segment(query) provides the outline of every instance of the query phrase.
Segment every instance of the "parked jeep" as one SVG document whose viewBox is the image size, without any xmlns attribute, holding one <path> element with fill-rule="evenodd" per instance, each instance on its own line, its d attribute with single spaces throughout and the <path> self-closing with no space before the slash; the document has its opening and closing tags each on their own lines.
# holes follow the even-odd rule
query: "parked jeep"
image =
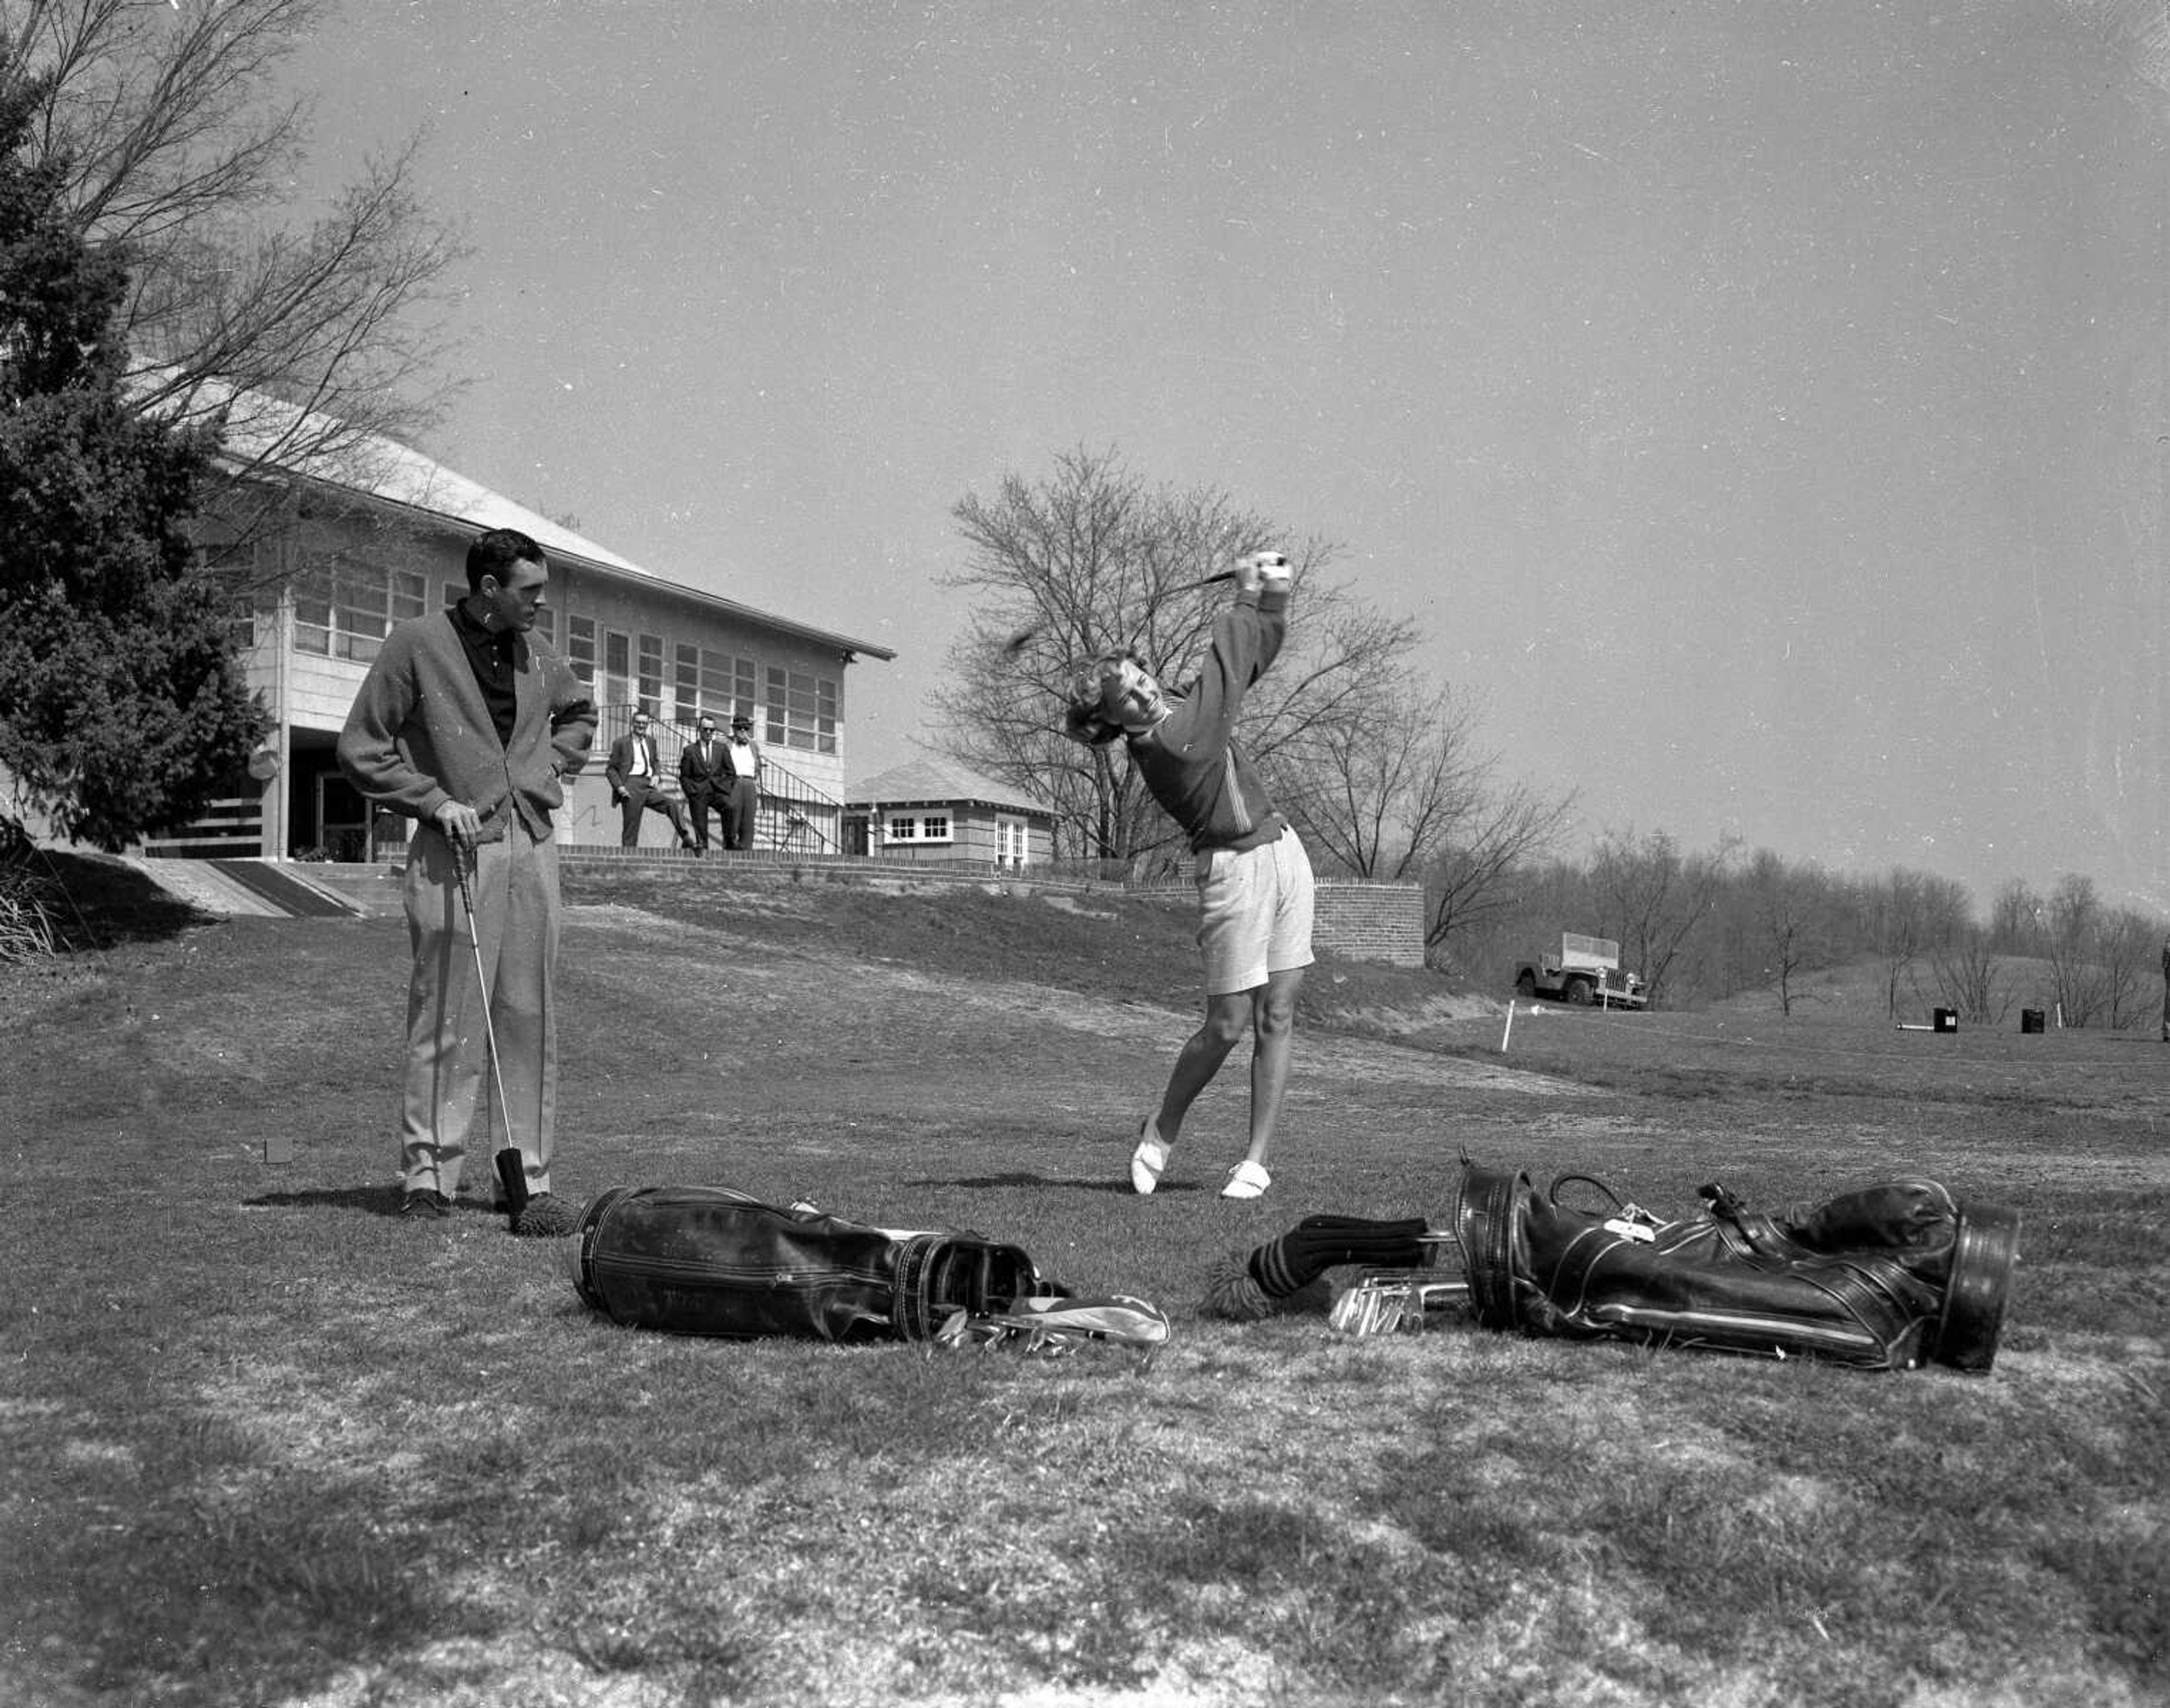
<svg viewBox="0 0 2170 1708">
<path fill-rule="evenodd" d="M 1515 981 L 1517 995 L 1524 999 L 1550 999 L 1576 1006 L 1601 1005 L 1634 1009 L 1647 1008 L 1648 998 L 1643 979 L 1638 974 L 1621 968 L 1618 942 L 1571 933 L 1563 933 L 1557 954 L 1548 950 L 1519 966 Z"/>
</svg>

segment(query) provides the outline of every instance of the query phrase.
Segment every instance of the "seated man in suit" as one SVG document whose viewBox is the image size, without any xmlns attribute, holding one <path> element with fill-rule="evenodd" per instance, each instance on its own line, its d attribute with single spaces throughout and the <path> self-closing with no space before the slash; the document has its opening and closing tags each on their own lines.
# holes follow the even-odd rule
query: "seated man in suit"
<svg viewBox="0 0 2170 1708">
<path fill-rule="evenodd" d="M 712 809 L 716 812 L 724 847 L 730 848 L 729 804 L 730 774 L 723 742 L 718 738 L 714 717 L 703 712 L 699 720 L 698 736 L 682 749 L 679 763 L 679 779 L 692 819 L 697 852 L 705 853 L 708 846 L 708 816 Z"/>
<path fill-rule="evenodd" d="M 657 749 L 647 712 L 636 710 L 633 716 L 631 734 L 618 738 L 612 743 L 605 774 L 612 792 L 612 801 L 623 810 L 621 847 L 637 847 L 643 810 L 656 811 L 669 818 L 681 847 L 691 849 L 696 847 L 679 800 L 664 791 L 659 768 Z"/>
</svg>

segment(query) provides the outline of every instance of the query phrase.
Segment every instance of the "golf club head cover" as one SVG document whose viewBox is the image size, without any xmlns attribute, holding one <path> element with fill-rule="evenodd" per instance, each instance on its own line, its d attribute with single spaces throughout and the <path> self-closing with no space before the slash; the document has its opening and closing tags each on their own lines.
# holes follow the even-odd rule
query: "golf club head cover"
<svg viewBox="0 0 2170 1708">
<path fill-rule="evenodd" d="M 573 1234 L 578 1224 L 579 1213 L 569 1202 L 549 1193 L 533 1197 L 524 1209 L 512 1218 L 511 1232 L 517 1237 L 534 1239 L 557 1239 Z"/>
<path fill-rule="evenodd" d="M 510 1220 L 516 1225 L 528 1205 L 530 1196 L 526 1181 L 524 1155 L 517 1148 L 510 1146 L 499 1149 L 494 1157 L 495 1168 L 500 1185 L 503 1206 Z"/>
<path fill-rule="evenodd" d="M 1267 1298 L 1288 1298 L 1334 1268 L 1355 1263 L 1373 1267 L 1414 1267 L 1423 1260 L 1422 1238 L 1428 1228 L 1423 1218 L 1383 1221 L 1322 1214 L 1307 1217 L 1290 1231 L 1253 1250 L 1247 1264 L 1248 1272 Z"/>
<path fill-rule="evenodd" d="M 1426 1224 L 1420 1218 L 1387 1222 L 1321 1213 L 1308 1217 L 1286 1233 L 1245 1253 L 1232 1252 L 1216 1261 L 1209 1271 L 1204 1304 L 1208 1313 L 1234 1321 L 1257 1320 L 1299 1307 L 1332 1268 L 1355 1263 L 1371 1267 L 1414 1267 L 1424 1261 Z M 1315 1301 L 1323 1310 L 1331 1303 L 1323 1297 Z"/>
</svg>

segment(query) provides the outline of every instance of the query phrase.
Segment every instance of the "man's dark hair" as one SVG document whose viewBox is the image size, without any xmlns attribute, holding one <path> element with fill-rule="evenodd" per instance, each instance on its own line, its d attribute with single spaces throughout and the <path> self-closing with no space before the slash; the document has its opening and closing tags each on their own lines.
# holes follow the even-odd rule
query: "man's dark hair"
<svg viewBox="0 0 2170 1708">
<path fill-rule="evenodd" d="M 466 577 L 469 592 L 478 593 L 484 576 L 494 576 L 502 586 L 509 578 L 507 572 L 513 563 L 526 561 L 548 568 L 548 560 L 543 549 L 527 534 L 508 527 L 484 532 L 469 544 L 466 561 Z"/>
</svg>

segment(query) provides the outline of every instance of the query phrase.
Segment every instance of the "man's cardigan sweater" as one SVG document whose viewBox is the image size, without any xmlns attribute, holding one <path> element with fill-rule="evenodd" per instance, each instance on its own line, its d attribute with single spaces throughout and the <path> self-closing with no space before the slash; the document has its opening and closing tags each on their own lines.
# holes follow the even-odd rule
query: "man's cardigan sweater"
<svg viewBox="0 0 2170 1708">
<path fill-rule="evenodd" d="M 527 635 L 515 638 L 515 722 L 510 741 L 500 742 L 485 698 L 449 611 L 404 621 L 388 635 L 350 712 L 338 743 L 339 765 L 370 800 L 427 823 L 448 800 L 473 806 L 483 821 L 479 840 L 500 840 L 515 814 L 538 840 L 550 837 L 553 811 L 564 803 L 560 779 L 577 774 L 585 763 L 598 719 L 588 691 L 562 659 Z"/>
</svg>

